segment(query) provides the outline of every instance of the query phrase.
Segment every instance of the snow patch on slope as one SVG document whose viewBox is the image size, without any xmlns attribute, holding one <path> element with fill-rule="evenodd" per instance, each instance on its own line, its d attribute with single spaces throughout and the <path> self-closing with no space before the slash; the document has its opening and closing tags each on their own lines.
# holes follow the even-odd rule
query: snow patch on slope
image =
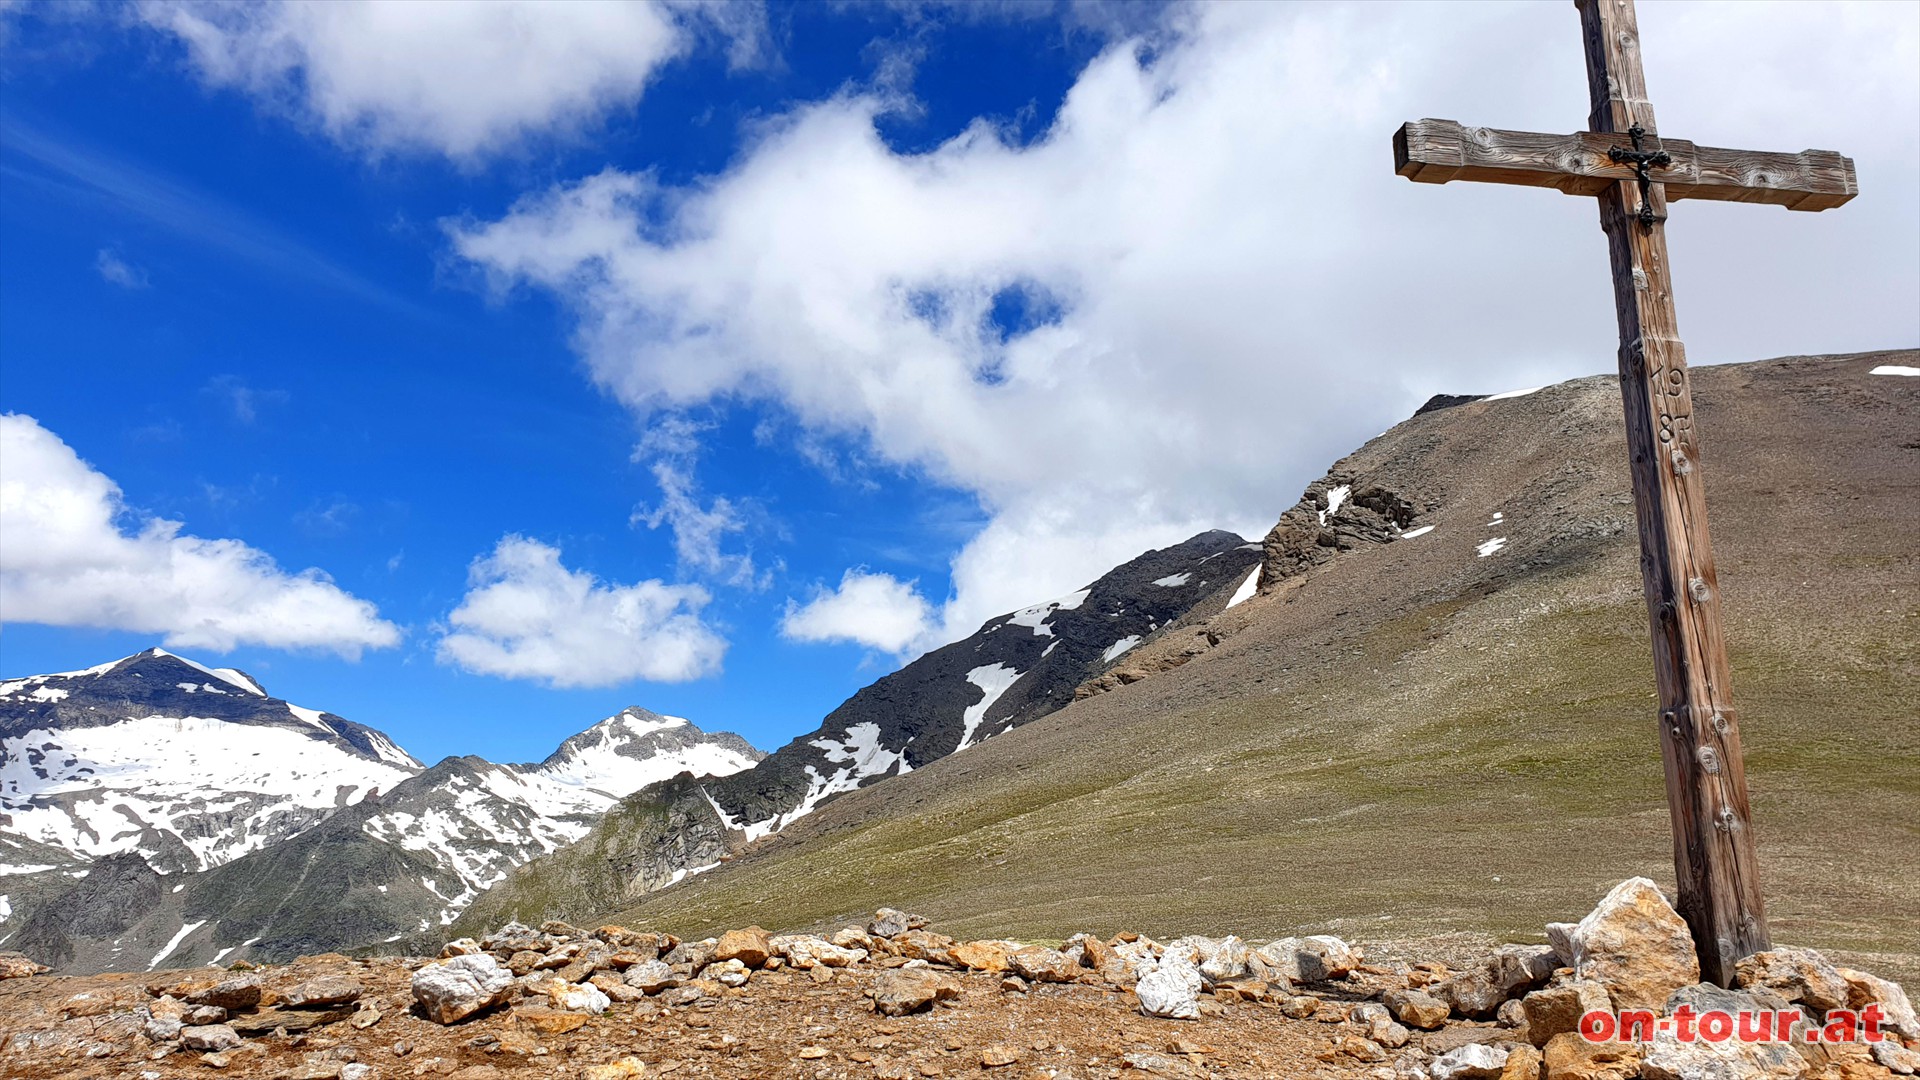
<svg viewBox="0 0 1920 1080">
<path fill-rule="evenodd" d="M 1104 651 L 1101 658 L 1103 663 L 1109 663 L 1138 644 L 1141 639 L 1139 635 L 1130 635 L 1115 642 Z"/>
<path fill-rule="evenodd" d="M 1351 491 L 1350 485 L 1339 485 L 1327 493 L 1328 505 L 1326 509 L 1319 511 L 1318 516 L 1319 524 L 1324 526 L 1330 517 L 1336 515 L 1340 507 L 1346 500 Z"/>
<path fill-rule="evenodd" d="M 1089 596 L 1091 590 L 1083 589 L 1057 599 L 1019 610 L 1008 618 L 1007 623 L 1029 627 L 1036 636 L 1052 636 L 1053 632 L 1047 621 L 1055 611 L 1078 609 Z"/>
<path fill-rule="evenodd" d="M 955 751 L 956 753 L 973 744 L 973 736 L 989 709 L 1016 683 L 1023 673 L 1002 662 L 975 668 L 967 673 L 966 681 L 984 691 L 981 700 L 966 708 L 963 714 L 964 730 Z"/>
<path fill-rule="evenodd" d="M 1257 592 L 1261 568 L 1256 566 L 1232 595 L 1224 607 L 1231 608 L 1252 598 Z"/>
<path fill-rule="evenodd" d="M 147 970 L 153 970 L 177 948 L 185 938 L 205 924 L 206 920 L 196 922 L 186 923 L 174 935 L 154 956 L 147 966 Z"/>
</svg>

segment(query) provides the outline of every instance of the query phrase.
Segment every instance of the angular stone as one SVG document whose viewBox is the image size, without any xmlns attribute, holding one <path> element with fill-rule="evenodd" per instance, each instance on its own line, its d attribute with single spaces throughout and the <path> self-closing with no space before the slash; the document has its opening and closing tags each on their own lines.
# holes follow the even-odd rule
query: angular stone
<svg viewBox="0 0 1920 1080">
<path fill-rule="evenodd" d="M 1283 986 L 1304 981 L 1300 968 L 1298 957 L 1300 938 L 1290 937 L 1277 940 L 1249 951 L 1248 958 L 1250 970 L 1258 977 L 1271 983 Z"/>
<path fill-rule="evenodd" d="M 1384 1061 L 1388 1056 L 1384 1048 L 1375 1042 L 1365 1038 L 1348 1035 L 1337 1039 L 1336 1046 L 1338 1052 L 1359 1061 L 1371 1063 Z"/>
<path fill-rule="evenodd" d="M 1884 1040 L 1872 1046 L 1871 1055 L 1875 1062 L 1897 1075 L 1913 1075 L 1920 1072 L 1920 1053 L 1904 1048 L 1892 1040 Z"/>
<path fill-rule="evenodd" d="M 1040 946 L 1026 946 L 1012 952 L 1008 958 L 1012 970 L 1030 981 L 1061 983 L 1075 981 L 1080 971 L 1079 967 L 1060 951 Z"/>
<path fill-rule="evenodd" d="M 1489 966 L 1484 964 L 1455 975 L 1433 987 L 1433 994 L 1463 1016 L 1476 1019 L 1489 1019 L 1495 1016 L 1500 1005 L 1508 998 L 1495 982 Z"/>
<path fill-rule="evenodd" d="M 1577 1033 L 1580 1018 L 1590 1011 L 1611 1012 L 1613 1006 L 1605 988 L 1598 983 L 1586 980 L 1576 980 L 1530 993 L 1520 1001 L 1525 1015 L 1528 1040 L 1536 1047 L 1543 1047 L 1553 1038 L 1564 1033 Z"/>
<path fill-rule="evenodd" d="M 1175 952 L 1165 958 L 1153 971 L 1141 977 L 1134 988 L 1144 1015 L 1174 1019 L 1200 1019 L 1198 995 L 1203 987 L 1203 981 L 1198 969 Z"/>
<path fill-rule="evenodd" d="M 218 1006 L 202 1005 L 188 1007 L 180 1017 L 185 1025 L 200 1026 L 223 1023 L 229 1019 L 229 1011 Z"/>
<path fill-rule="evenodd" d="M 718 939 L 707 939 L 702 941 L 682 941 L 663 956 L 662 960 L 670 965 L 687 965 L 694 973 L 713 961 Z"/>
<path fill-rule="evenodd" d="M 244 975 L 221 980 L 213 985 L 197 989 L 187 994 L 185 1001 L 197 1005 L 213 1005 L 233 1011 L 255 1007 L 261 1000 L 263 990 L 259 977 L 251 975 Z"/>
<path fill-rule="evenodd" d="M 445 943 L 439 955 L 439 959 L 448 959 L 454 956 L 471 954 L 483 951 L 482 947 L 478 941 L 469 937 L 463 937 Z"/>
<path fill-rule="evenodd" d="M 504 925 L 493 933 L 481 939 L 481 946 L 485 951 L 503 956 L 522 950 L 541 951 L 543 944 L 540 934 L 516 921 Z"/>
<path fill-rule="evenodd" d="M 771 934 L 756 925 L 742 929 L 729 931 L 721 936 L 716 944 L 714 956 L 716 961 L 738 960 L 748 968 L 760 968 L 775 953 L 771 943 Z"/>
<path fill-rule="evenodd" d="M 1284 1015 L 1294 1019 L 1304 1019 L 1316 1012 L 1321 1003 L 1320 999 L 1315 997 L 1302 995 L 1287 998 L 1281 1005 L 1281 1009 Z"/>
<path fill-rule="evenodd" d="M 180 1032 L 180 1044 L 185 1049 L 203 1052 L 216 1052 L 233 1049 L 242 1045 L 244 1041 L 234 1029 L 226 1025 L 186 1026 Z"/>
<path fill-rule="evenodd" d="M 1448 1004 L 1420 990 L 1407 989 L 1389 991 L 1382 995 L 1382 1002 L 1398 1021 L 1411 1027 L 1427 1030 L 1433 1030 L 1441 1027 L 1449 1016 L 1450 1008 Z"/>
<path fill-rule="evenodd" d="M 858 927 L 844 927 L 834 933 L 829 939 L 832 944 L 844 948 L 856 948 L 870 952 L 874 950 L 875 942 L 873 937 Z"/>
<path fill-rule="evenodd" d="M 562 1010 L 539 1006 L 522 1005 L 514 1007 L 513 1016 L 515 1023 L 540 1034 L 553 1035 L 564 1034 L 578 1029 L 588 1022 L 589 1016 L 583 1012 Z"/>
<path fill-rule="evenodd" d="M 1183 937 L 1169 944 L 1166 949 L 1185 951 L 1208 985 L 1244 976 L 1249 973 L 1249 951 L 1245 942 L 1233 935 L 1218 939 L 1195 935 Z"/>
<path fill-rule="evenodd" d="M 712 979 L 728 987 L 736 988 L 746 985 L 751 976 L 752 969 L 741 960 L 736 958 L 717 962 L 708 966 L 703 973 L 703 978 Z"/>
<path fill-rule="evenodd" d="M 1124 973 L 1126 966 L 1124 961 L 1111 945 L 1089 935 L 1082 943 L 1086 965 L 1110 981 Z"/>
<path fill-rule="evenodd" d="M 1506 998 L 1517 997 L 1546 983 L 1559 965 L 1557 953 L 1550 945 L 1506 945 L 1498 949 L 1489 963 L 1489 976 Z"/>
<path fill-rule="evenodd" d="M 1575 1032 L 1566 1032 L 1553 1037 L 1543 1048 L 1544 1066 L 1543 1080 L 1634 1080 L 1640 1069 L 1641 1050 L 1639 1044 L 1622 1042 L 1591 1043 Z"/>
<path fill-rule="evenodd" d="M 1019 943 L 995 940 L 960 942 L 951 948 L 950 952 L 955 964 L 974 970 L 995 973 L 1011 970 L 1011 953 L 1022 947 Z"/>
<path fill-rule="evenodd" d="M 626 984 L 648 994 L 654 994 L 678 984 L 679 978 L 665 962 L 657 960 L 652 960 L 629 967 L 624 974 L 624 980 Z"/>
<path fill-rule="evenodd" d="M 1298 955 L 1298 962 L 1302 978 L 1310 982 L 1340 979 L 1347 977 L 1361 962 L 1360 953 L 1341 939 L 1330 935 L 1313 935 L 1302 939 Z"/>
<path fill-rule="evenodd" d="M 610 999 L 598 988 L 590 984 L 574 984 L 558 978 L 553 978 L 539 987 L 540 992 L 548 998 L 553 1008 L 563 1010 L 597 1014 L 605 1012 L 611 1005 Z"/>
<path fill-rule="evenodd" d="M 144 1025 L 144 1033 L 149 1040 L 158 1043 L 178 1040 L 185 1024 L 178 1015 L 161 1015 L 155 1014 L 149 1016 Z"/>
<path fill-rule="evenodd" d="M 1822 1014 L 1833 1009 L 1847 1007 L 1849 998 L 1848 983 L 1822 954 L 1812 949 L 1782 946 L 1740 959 L 1735 965 L 1735 986 L 1742 989 L 1760 987 L 1773 991 L 1791 1002 L 1802 1004 Z"/>
<path fill-rule="evenodd" d="M 282 1029 L 291 1033 L 305 1031 L 346 1019 L 355 1014 L 353 1009 L 333 1008 L 309 1009 L 266 1009 L 234 1015 L 227 1021 L 228 1025 L 243 1034 L 262 1034 Z"/>
<path fill-rule="evenodd" d="M 1384 1004 L 1373 1002 L 1359 1004 L 1349 1015 L 1349 1022 L 1361 1027 L 1369 1040 L 1387 1048 L 1398 1048 L 1405 1045 L 1411 1037 L 1408 1029 L 1395 1021 L 1394 1016 Z"/>
<path fill-rule="evenodd" d="M 1848 985 L 1848 1007 L 1858 1012 L 1870 1004 L 1878 1004 L 1883 1015 L 1882 1027 L 1909 1041 L 1920 1041 L 1920 1019 L 1903 988 L 1898 984 L 1862 971 L 1841 967 L 1838 972 Z"/>
<path fill-rule="evenodd" d="M 928 919 L 887 907 L 877 909 L 873 920 L 868 924 L 867 932 L 875 937 L 893 938 L 912 930 L 924 928 L 928 923 Z"/>
<path fill-rule="evenodd" d="M 953 980 L 925 968 L 906 968 L 884 972 L 877 977 L 868 992 L 878 1012 L 887 1016 L 901 1016 L 931 1007 L 936 1001 L 957 998 L 961 989 Z"/>
<path fill-rule="evenodd" d="M 514 985 L 512 974 L 486 953 L 455 956 L 443 962 L 427 965 L 414 972 L 411 978 L 411 987 L 414 998 L 428 1018 L 443 1025 L 456 1022 L 483 1010 L 506 1001 Z"/>
<path fill-rule="evenodd" d="M 908 930 L 891 939 L 891 944 L 897 955 L 912 959 L 924 960 L 933 963 L 954 964 L 951 950 L 956 941 L 948 936 L 921 930 Z"/>
<path fill-rule="evenodd" d="M 1607 990 L 1616 1009 L 1660 1009 L 1674 991 L 1699 981 L 1700 969 L 1689 929 L 1651 880 L 1633 877 L 1614 887 L 1592 912 L 1580 921 L 1568 935 L 1578 977 L 1600 982 Z"/>
<path fill-rule="evenodd" d="M 1530 1045 L 1516 1045 L 1508 1047 L 1508 1057 L 1500 1075 L 1500 1080 L 1540 1080 L 1544 1064 L 1544 1057 L 1540 1050 Z"/>
<path fill-rule="evenodd" d="M 356 1001 L 364 992 L 361 984 L 349 976 L 338 974 L 325 974 L 306 980 L 283 992 L 280 997 L 279 1004 L 288 1007 L 320 1007 L 344 1004 Z"/>
<path fill-rule="evenodd" d="M 819 966 L 846 967 L 865 959 L 867 955 L 864 949 L 841 948 L 818 935 L 778 935 L 770 939 L 769 945 L 773 952 L 795 967 L 809 969 Z"/>
<path fill-rule="evenodd" d="M 1457 1047 L 1436 1058 L 1429 1064 L 1428 1073 L 1435 1080 L 1499 1080 L 1509 1057 L 1507 1049 L 1477 1043 Z"/>
</svg>

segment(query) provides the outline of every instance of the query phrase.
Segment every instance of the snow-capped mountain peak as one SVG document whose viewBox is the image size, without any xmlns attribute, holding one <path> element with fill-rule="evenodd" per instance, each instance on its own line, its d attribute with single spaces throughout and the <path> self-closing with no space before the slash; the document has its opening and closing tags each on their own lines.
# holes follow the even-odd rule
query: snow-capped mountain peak
<svg viewBox="0 0 1920 1080">
<path fill-rule="evenodd" d="M 0 681 L 0 810 L 8 833 L 86 859 L 133 851 L 164 872 L 210 868 L 297 833 L 341 807 L 394 786 L 423 767 L 382 732 L 271 697 L 257 681 L 239 670 L 211 667 L 157 648 L 83 670 Z"/>
<path fill-rule="evenodd" d="M 699 775 L 727 775 L 752 766 L 762 755 L 737 735 L 727 732 L 708 734 L 684 718 L 660 715 L 637 707 L 630 707 L 565 740 L 546 760 L 527 770 L 560 784 L 596 790 L 617 798 L 684 771 Z"/>
</svg>

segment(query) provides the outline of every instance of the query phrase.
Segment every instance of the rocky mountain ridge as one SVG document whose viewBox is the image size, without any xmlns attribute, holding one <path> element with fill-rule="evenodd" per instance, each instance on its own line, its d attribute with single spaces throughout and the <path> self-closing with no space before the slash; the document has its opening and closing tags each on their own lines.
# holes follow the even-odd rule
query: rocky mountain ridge
<svg viewBox="0 0 1920 1080">
<path fill-rule="evenodd" d="M 1070 704 L 1078 687 L 1195 611 L 1216 611 L 1250 594 L 1261 550 L 1234 533 L 1213 530 L 1134 558 L 1072 594 L 992 618 L 968 638 L 931 651 L 853 695 L 810 732 L 787 744 L 750 769 L 713 779 L 677 778 L 633 793 L 577 844 L 515 871 L 479 901 L 458 925 L 469 930 L 513 917 L 536 920 L 609 907 L 717 867 L 750 844 L 764 844 L 832 799 L 966 751 Z"/>
<path fill-rule="evenodd" d="M 270 696 L 254 678 L 155 649 L 82 671 L 11 679 L 0 684 L 0 940 L 73 970 L 152 966 L 165 961 L 290 956 L 306 950 L 364 946 L 441 926 L 513 867 L 577 840 L 624 794 L 677 774 L 715 775 L 747 767 L 764 756 L 733 733 L 708 734 L 686 720 L 631 707 L 565 740 L 543 762 L 515 765 L 458 756 L 426 769 L 381 732 Z"/>
</svg>

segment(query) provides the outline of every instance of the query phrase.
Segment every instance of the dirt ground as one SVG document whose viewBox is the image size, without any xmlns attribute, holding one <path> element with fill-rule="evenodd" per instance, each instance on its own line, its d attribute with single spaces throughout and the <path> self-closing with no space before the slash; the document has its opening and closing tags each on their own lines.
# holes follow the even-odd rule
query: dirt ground
<svg viewBox="0 0 1920 1080">
<path fill-rule="evenodd" d="M 347 973 L 363 984 L 379 1019 L 364 1028 L 344 1019 L 303 1033 L 250 1037 L 243 1049 L 207 1056 L 146 1041 L 133 1010 L 151 1000 L 147 987 L 205 972 L 38 977 L 0 982 L 0 1078 L 26 1080 L 154 1077 L 332 1077 L 348 1062 L 371 1066 L 371 1077 L 588 1077 L 591 1067 L 634 1059 L 645 1068 L 607 1072 L 607 1076 L 823 1078 L 1002 1077 L 1367 1077 L 1391 1062 L 1361 1062 L 1339 1051 L 1341 1040 L 1356 1033 L 1343 1019 L 1346 1000 L 1362 1001 L 1383 986 L 1405 984 L 1382 968 L 1363 970 L 1324 1000 L 1315 1017 L 1291 1019 L 1274 1003 L 1203 999 L 1203 1018 L 1190 1022 L 1141 1016 L 1133 994 L 1107 986 L 1035 984 L 1023 992 L 1002 990 L 1000 974 L 952 972 L 962 995 L 925 1013 L 890 1018 L 875 1014 L 864 991 L 881 972 L 870 968 L 839 969 L 823 984 L 805 970 L 759 971 L 747 985 L 681 1008 L 650 1000 L 617 1004 L 568 1033 L 543 1035 L 511 1009 L 501 1008 L 443 1028 L 412 1011 L 408 962 L 387 958 L 361 961 L 308 957 L 276 972 L 283 981 L 329 972 Z M 1388 1054 L 1437 1053 L 1469 1041 L 1511 1041 L 1516 1033 L 1490 1023 L 1454 1022 Z"/>
</svg>

